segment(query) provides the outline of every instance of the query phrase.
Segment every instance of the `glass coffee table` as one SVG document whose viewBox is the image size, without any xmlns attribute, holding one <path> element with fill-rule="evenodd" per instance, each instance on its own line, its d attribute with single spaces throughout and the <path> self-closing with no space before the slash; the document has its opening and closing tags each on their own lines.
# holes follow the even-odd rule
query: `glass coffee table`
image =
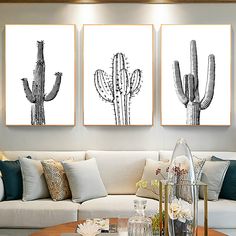
<svg viewBox="0 0 236 236">
<path fill-rule="evenodd" d="M 80 235 L 75 233 L 76 231 L 77 225 L 82 223 L 85 221 L 81 220 L 80 221 L 72 222 L 58 225 L 50 227 L 43 229 L 31 234 L 31 236 L 73 236 Z M 224 234 L 215 230 L 211 229 L 208 229 L 208 236 L 226 236 L 226 234 Z M 204 236 L 204 228 L 200 226 L 198 228 L 198 236 Z M 118 219 L 116 218 L 111 218 L 110 220 L 110 224 L 116 224 L 118 223 Z M 113 234 L 105 233 L 102 235 L 106 235 L 108 236 L 112 235 L 114 236 L 119 234 Z"/>
</svg>

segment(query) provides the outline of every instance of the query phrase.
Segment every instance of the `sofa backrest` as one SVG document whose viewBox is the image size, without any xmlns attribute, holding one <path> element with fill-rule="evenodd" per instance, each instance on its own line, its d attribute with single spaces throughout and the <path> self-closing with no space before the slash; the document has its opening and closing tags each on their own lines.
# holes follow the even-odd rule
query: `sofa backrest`
<svg viewBox="0 0 236 236">
<path fill-rule="evenodd" d="M 215 156 L 222 159 L 229 160 L 236 160 L 236 152 L 226 152 L 208 151 L 192 151 L 192 155 L 194 155 L 199 158 L 205 158 L 206 160 L 210 160 L 212 156 Z M 159 159 L 163 161 L 167 161 L 171 159 L 173 151 L 160 151 L 159 154 Z"/>
<path fill-rule="evenodd" d="M 135 194 L 137 189 L 135 184 L 141 179 L 146 161 L 147 157 L 154 160 L 158 160 L 158 151 L 86 151 L 86 159 L 95 158 L 100 172 L 101 177 L 108 193 L 109 194 Z"/>
<path fill-rule="evenodd" d="M 59 161 L 66 160 L 71 160 L 78 161 L 85 160 L 85 151 L 3 151 L 2 153 L 10 160 L 16 160 L 23 157 L 31 156 L 32 159 L 41 160 L 50 159 L 54 159 Z"/>
</svg>

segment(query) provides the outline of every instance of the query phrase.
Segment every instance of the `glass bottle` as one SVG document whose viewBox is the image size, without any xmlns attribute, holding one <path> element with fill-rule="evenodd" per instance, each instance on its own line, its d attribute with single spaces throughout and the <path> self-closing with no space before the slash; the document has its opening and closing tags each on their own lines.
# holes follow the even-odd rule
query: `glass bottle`
<svg viewBox="0 0 236 236">
<path fill-rule="evenodd" d="M 128 236 L 152 236 L 152 223 L 151 219 L 145 216 L 145 208 L 146 210 L 147 201 L 145 200 L 134 200 L 134 208 L 136 212 L 135 216 L 129 218 L 128 223 Z"/>
<path fill-rule="evenodd" d="M 168 194 L 168 217 L 169 219 L 168 223 L 169 233 L 170 236 L 196 236 L 197 218 L 198 192 L 196 182 L 193 161 L 191 152 L 185 140 L 183 139 L 179 139 L 176 144 L 175 148 L 173 152 L 169 168 L 168 175 L 168 185 L 169 189 Z"/>
</svg>

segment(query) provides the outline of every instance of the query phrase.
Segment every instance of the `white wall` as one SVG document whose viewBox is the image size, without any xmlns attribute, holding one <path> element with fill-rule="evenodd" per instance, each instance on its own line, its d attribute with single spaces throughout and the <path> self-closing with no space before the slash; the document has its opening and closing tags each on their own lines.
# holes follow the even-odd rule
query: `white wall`
<svg viewBox="0 0 236 236">
<path fill-rule="evenodd" d="M 197 150 L 221 150 L 236 151 L 236 129 L 234 102 L 234 97 L 235 85 L 232 81 L 232 126 L 228 127 L 160 127 L 160 120 L 160 24 L 232 24 L 233 32 L 236 27 L 236 4 L 175 4 L 171 5 L 137 4 L 111 4 L 91 5 L 61 4 L 0 4 L 0 95 L 0 144 L 0 149 L 7 150 L 83 150 L 87 149 L 126 150 L 148 150 L 171 149 L 173 148 L 178 137 L 182 137 L 186 138 L 191 148 Z M 81 71 L 82 67 L 81 60 L 81 28 L 82 24 L 154 24 L 155 28 L 155 42 L 156 46 L 155 51 L 155 96 L 154 127 L 83 127 L 82 122 L 82 89 L 81 85 L 82 75 Z M 4 116 L 4 25 L 7 24 L 77 24 L 77 86 L 76 109 L 76 127 L 6 127 L 3 120 Z M 232 52 L 233 57 L 232 64 L 232 78 L 234 81 L 234 68 L 235 64 L 234 55 L 234 31 L 232 34 L 233 39 Z"/>
</svg>

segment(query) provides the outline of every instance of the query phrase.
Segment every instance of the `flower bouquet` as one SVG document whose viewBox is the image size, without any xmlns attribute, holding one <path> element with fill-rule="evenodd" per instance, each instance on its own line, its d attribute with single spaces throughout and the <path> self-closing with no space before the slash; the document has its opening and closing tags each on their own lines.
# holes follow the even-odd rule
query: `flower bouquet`
<svg viewBox="0 0 236 236">
<path fill-rule="evenodd" d="M 172 226 L 174 227 L 169 230 L 172 231 L 173 231 L 175 236 L 185 236 L 192 235 L 192 231 L 193 217 L 192 205 L 188 203 L 188 202 L 181 199 L 174 198 L 170 204 L 169 203 L 168 210 L 169 220 L 172 221 Z"/>
</svg>

